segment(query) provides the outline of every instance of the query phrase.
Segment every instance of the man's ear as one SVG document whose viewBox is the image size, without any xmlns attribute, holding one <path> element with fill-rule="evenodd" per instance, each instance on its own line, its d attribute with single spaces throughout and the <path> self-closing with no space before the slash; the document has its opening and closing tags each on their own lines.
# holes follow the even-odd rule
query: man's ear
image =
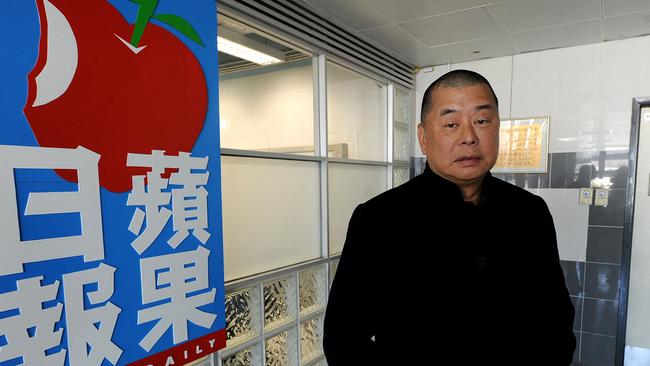
<svg viewBox="0 0 650 366">
<path fill-rule="evenodd" d="M 427 143 L 425 133 L 425 128 L 422 122 L 418 124 L 417 128 L 418 142 L 419 140 L 420 147 L 422 154 L 425 154 L 425 148 Z"/>
</svg>

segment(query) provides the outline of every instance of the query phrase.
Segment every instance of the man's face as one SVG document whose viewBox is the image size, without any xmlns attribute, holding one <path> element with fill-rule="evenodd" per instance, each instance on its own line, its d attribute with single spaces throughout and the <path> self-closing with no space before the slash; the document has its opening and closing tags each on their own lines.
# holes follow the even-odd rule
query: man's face
<svg viewBox="0 0 650 366">
<path fill-rule="evenodd" d="M 418 137 L 422 151 L 426 155 L 429 166 L 435 173 L 460 186 L 479 183 L 485 175 L 496 163 L 498 152 L 499 134 L 499 122 L 498 108 L 488 87 L 481 84 L 476 84 L 471 86 L 461 87 L 438 87 L 431 95 L 433 103 L 431 110 L 424 121 L 418 126 Z"/>
</svg>

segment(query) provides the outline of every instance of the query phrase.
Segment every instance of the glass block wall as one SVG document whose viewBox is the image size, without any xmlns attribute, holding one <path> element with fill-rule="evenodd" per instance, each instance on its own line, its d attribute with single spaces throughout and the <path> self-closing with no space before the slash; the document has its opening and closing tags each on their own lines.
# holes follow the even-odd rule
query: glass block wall
<svg viewBox="0 0 650 366">
<path fill-rule="evenodd" d="M 219 352 L 215 360 L 215 365 L 232 366 L 260 365 L 279 366 L 326 365 L 322 347 L 323 323 L 329 286 L 338 262 L 338 258 L 321 260 L 275 277 L 263 277 L 256 281 L 247 283 L 242 286 L 232 286 L 227 290 L 226 299 L 227 334 L 227 347 Z"/>
</svg>

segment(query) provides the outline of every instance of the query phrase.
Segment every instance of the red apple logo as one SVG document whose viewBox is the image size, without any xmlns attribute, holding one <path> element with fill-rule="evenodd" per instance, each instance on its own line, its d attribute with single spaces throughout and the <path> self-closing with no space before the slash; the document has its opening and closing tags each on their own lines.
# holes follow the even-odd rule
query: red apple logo
<svg viewBox="0 0 650 366">
<path fill-rule="evenodd" d="M 153 150 L 164 150 L 174 156 L 180 151 L 191 151 L 203 127 L 207 109 L 207 88 L 204 73 L 197 59 L 184 43 L 166 29 L 148 22 L 153 17 L 171 26 L 194 41 L 202 44 L 198 35 L 189 23 L 178 16 L 166 14 L 154 14 L 158 0 L 133 0 L 139 7 L 136 24 L 130 26 L 120 13 L 106 0 L 36 0 L 41 24 L 41 34 L 38 61 L 29 76 L 29 93 L 24 111 L 39 144 L 48 147 L 75 148 L 80 145 L 101 155 L 99 166 L 100 185 L 113 192 L 125 192 L 132 188 L 131 179 L 132 175 L 145 175 L 147 168 L 126 167 L 127 153 L 149 153 Z M 76 181 L 76 172 L 58 169 L 57 174 L 69 181 Z"/>
</svg>

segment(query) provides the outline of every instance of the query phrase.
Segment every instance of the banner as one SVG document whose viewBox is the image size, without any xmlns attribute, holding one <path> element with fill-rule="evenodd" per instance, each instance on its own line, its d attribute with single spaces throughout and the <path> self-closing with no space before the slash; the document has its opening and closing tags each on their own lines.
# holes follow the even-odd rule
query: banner
<svg viewBox="0 0 650 366">
<path fill-rule="evenodd" d="M 3 56 L 0 60 L 0 276 L 0 365 L 50 366 L 139 365 L 180 365 L 199 359 L 225 346 L 225 333 L 216 34 L 216 4 L 214 0 L 3 0 L 0 5 Z"/>
</svg>

